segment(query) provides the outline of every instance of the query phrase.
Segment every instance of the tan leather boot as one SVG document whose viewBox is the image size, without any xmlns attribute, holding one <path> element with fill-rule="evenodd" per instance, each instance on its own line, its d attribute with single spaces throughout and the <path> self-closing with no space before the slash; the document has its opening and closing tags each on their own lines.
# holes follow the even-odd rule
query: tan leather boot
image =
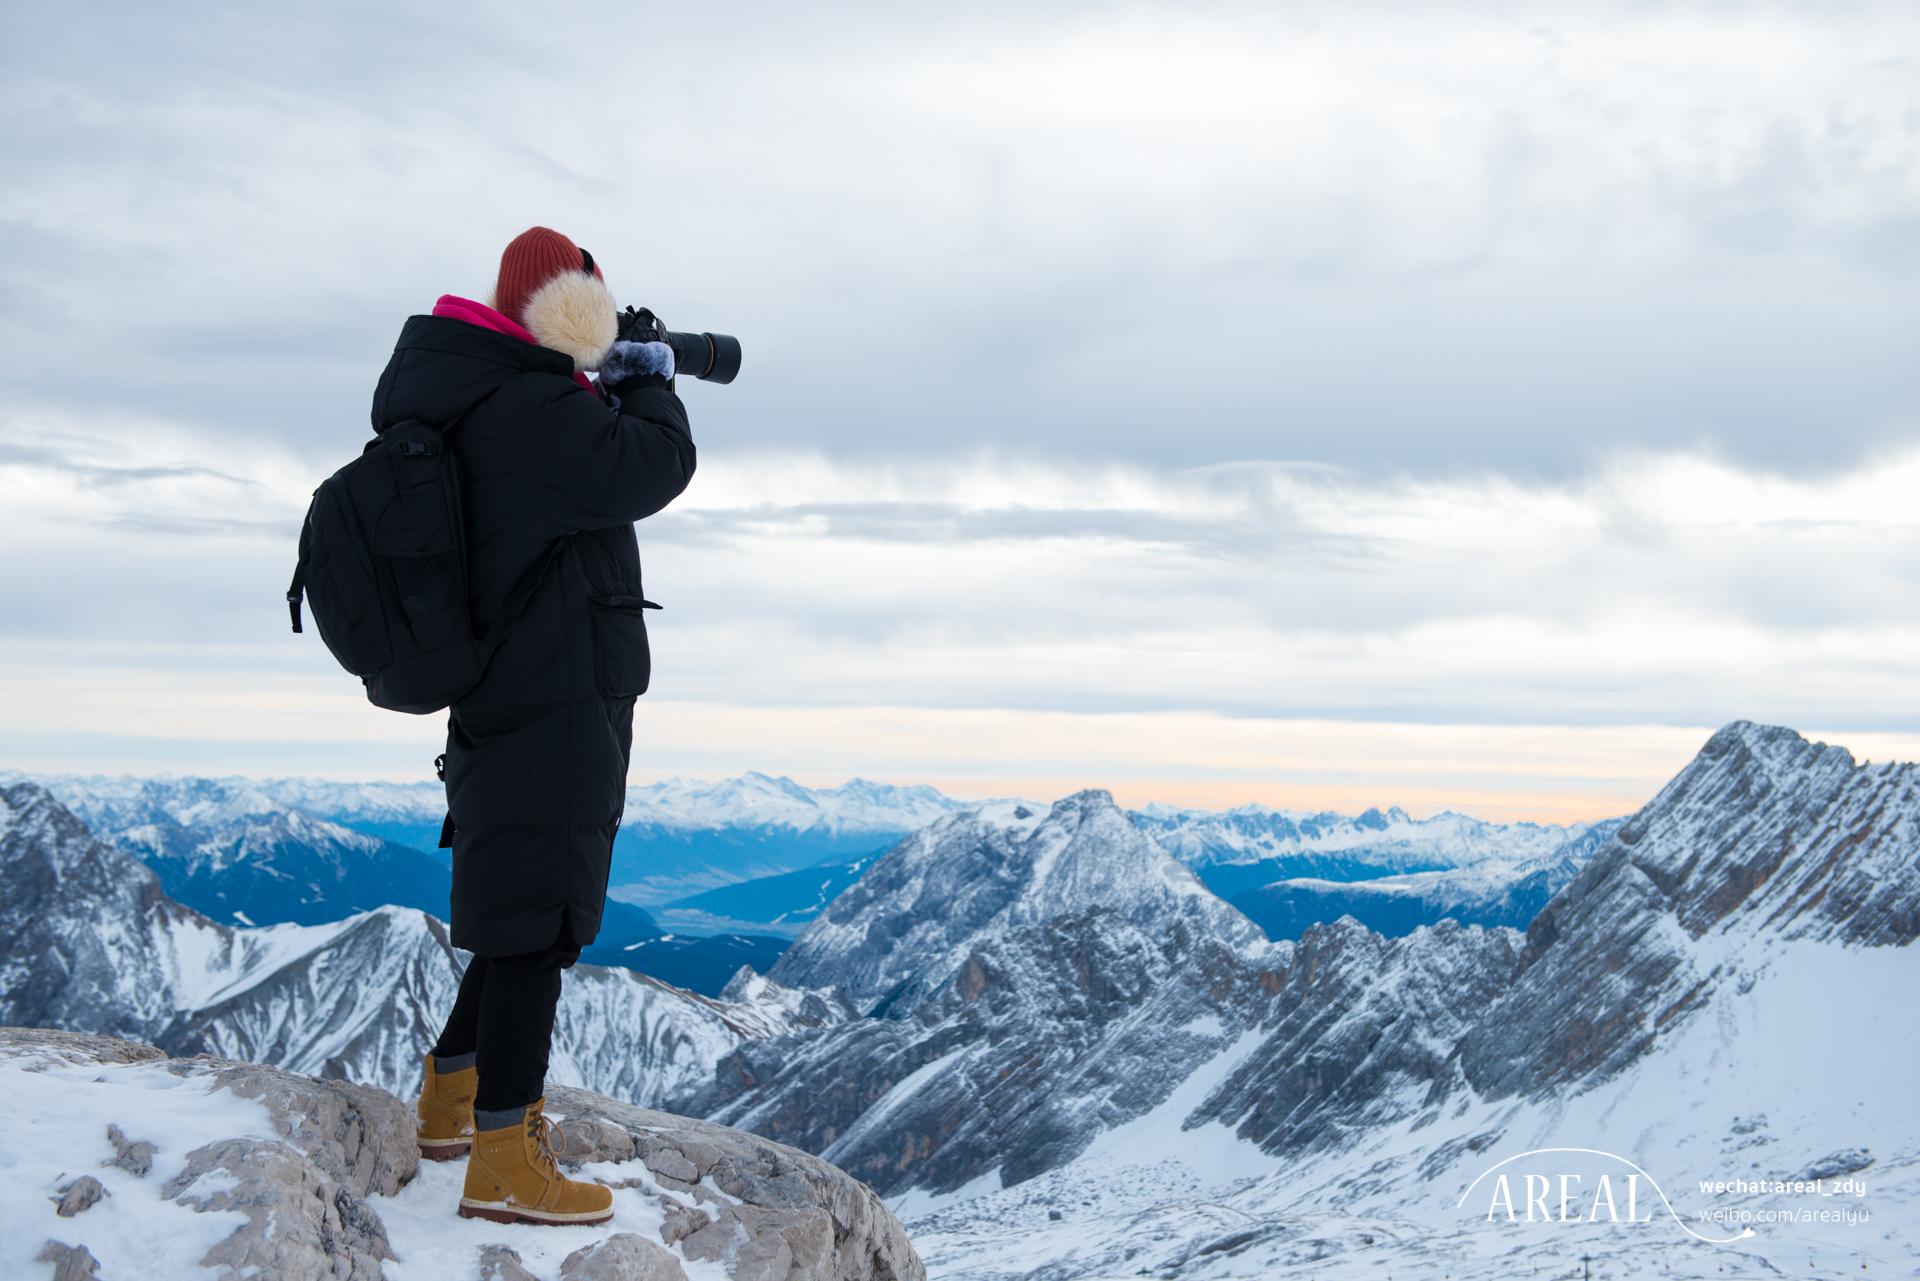
<svg viewBox="0 0 1920 1281">
<path fill-rule="evenodd" d="M 459 1210 L 461 1218 L 482 1218 L 501 1223 L 526 1222 L 542 1224 L 598 1224 L 612 1218 L 612 1190 L 602 1185 L 570 1181 L 559 1172 L 555 1152 L 564 1150 L 564 1138 L 543 1116 L 543 1098 L 528 1106 L 521 1124 L 475 1132 Z M 562 1141 L 559 1150 L 552 1145 L 556 1136 Z"/>
<path fill-rule="evenodd" d="M 473 1107 L 477 1086 L 477 1071 L 471 1064 L 463 1069 L 446 1073 L 437 1073 L 434 1055 L 428 1054 L 425 1060 L 425 1079 L 420 1097 L 416 1105 L 418 1146 L 423 1159 L 450 1160 L 467 1154 L 474 1134 Z M 461 1056 L 470 1061 L 473 1056 Z"/>
</svg>

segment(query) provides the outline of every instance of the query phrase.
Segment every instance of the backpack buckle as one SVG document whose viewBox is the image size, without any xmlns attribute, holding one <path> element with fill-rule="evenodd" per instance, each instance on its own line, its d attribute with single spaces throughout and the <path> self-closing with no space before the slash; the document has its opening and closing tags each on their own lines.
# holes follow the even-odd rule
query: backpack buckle
<svg viewBox="0 0 1920 1281">
<path fill-rule="evenodd" d="M 431 450 L 423 443 L 409 440 L 399 442 L 401 455 L 406 456 L 426 456 L 431 454 Z"/>
</svg>

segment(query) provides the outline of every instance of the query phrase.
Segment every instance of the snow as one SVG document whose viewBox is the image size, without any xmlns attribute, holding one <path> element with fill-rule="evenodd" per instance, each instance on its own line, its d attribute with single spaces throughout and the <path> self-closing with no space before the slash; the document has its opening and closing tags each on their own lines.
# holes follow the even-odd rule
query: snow
<svg viewBox="0 0 1920 1281">
<path fill-rule="evenodd" d="M 1920 970 L 1910 949 L 1723 934 L 1699 940 L 1696 961 L 1736 974 L 1693 1019 L 1688 1035 L 1670 1039 L 1615 1079 L 1582 1093 L 1536 1101 L 1470 1099 L 1438 1121 L 1411 1120 L 1356 1139 L 1350 1147 L 1278 1164 L 1216 1125 L 1185 1131 L 1181 1121 L 1251 1047 L 1249 1034 L 1209 1062 L 1153 1113 L 1103 1134 L 1073 1163 L 1011 1189 L 975 1185 L 944 1198 L 913 1194 L 895 1201 L 935 1281 L 966 1281 L 1034 1272 L 1061 1278 L 1124 1277 L 1171 1266 L 1183 1277 L 1268 1276 L 1307 1264 L 1320 1281 L 1443 1274 L 1459 1281 L 1527 1276 L 1578 1276 L 1582 1253 L 1594 1257 L 1594 1275 L 1722 1278 L 1792 1271 L 1807 1277 L 1911 1275 L 1920 1261 L 1920 1119 L 1912 1100 L 1911 1064 L 1920 1060 L 1920 1024 L 1905 1016 L 1920 997 Z M 1664 1210 L 1644 1179 L 1639 1186 L 1640 1225 L 1600 1222 L 1487 1223 L 1491 1181 L 1483 1180 L 1466 1207 L 1459 1200 L 1476 1178 L 1500 1162 L 1545 1148 L 1585 1149 L 1622 1158 L 1645 1170 L 1694 1231 L 1729 1243 L 1698 1242 Z M 1828 1153 L 1867 1148 L 1875 1162 L 1853 1178 L 1864 1196 L 1825 1185 L 1828 1195 L 1702 1193 L 1702 1181 L 1791 1178 Z M 1624 1218 L 1628 1165 L 1576 1151 L 1515 1160 L 1506 1170 L 1552 1177 L 1551 1207 L 1558 1212 L 1559 1174 L 1576 1175 L 1574 1207 L 1587 1212 L 1600 1175 L 1610 1172 Z M 1697 1216 L 1717 1206 L 1761 1220 L 1787 1211 L 1866 1210 L 1866 1222 L 1753 1222 L 1754 1237 L 1737 1239 L 1742 1223 L 1706 1224 Z M 1419 1167 L 1449 1140 L 1494 1133 L 1500 1138 L 1427 1178 Z M 1251 1231 L 1244 1246 L 1202 1251 Z"/>
<path fill-rule="evenodd" d="M 661 1190 L 648 1181 L 641 1187 L 613 1189 L 613 1218 L 603 1225 L 554 1227 L 523 1224 L 505 1225 L 457 1216 L 466 1162 L 422 1162 L 417 1176 L 393 1197 L 371 1197 L 366 1202 L 382 1219 L 397 1258 L 382 1267 L 387 1281 L 473 1281 L 484 1246 L 504 1245 L 519 1253 L 523 1268 L 545 1281 L 558 1279 L 562 1262 L 572 1252 L 620 1233 L 636 1233 L 657 1244 L 664 1217 L 658 1201 Z M 639 1162 L 587 1164 L 568 1177 L 612 1184 L 647 1175 Z M 690 1281 L 727 1281 L 726 1272 L 717 1261 L 689 1262 L 674 1248 Z"/>
<path fill-rule="evenodd" d="M 841 1138 L 826 1148 L 820 1155 L 829 1162 L 835 1161 L 836 1150 L 845 1150 L 885 1124 L 890 1116 L 935 1078 L 956 1066 L 953 1054 L 947 1054 L 930 1061 L 903 1078 L 866 1110 Z M 750 1124 L 739 1128 L 751 1128 Z"/>
<path fill-rule="evenodd" d="M 0 1060 L 0 1092 L 9 1114 L 0 1139 L 0 1277 L 44 1276 L 48 1267 L 33 1260 L 49 1239 L 89 1249 L 107 1277 L 194 1275 L 204 1254 L 248 1220 L 238 1211 L 201 1213 L 159 1195 L 161 1187 L 184 1170 L 188 1153 L 216 1137 L 277 1138 L 265 1107 L 214 1089 L 212 1077 L 179 1078 L 154 1063 L 74 1066 L 55 1056 L 30 1054 Z M 129 1140 L 152 1142 L 158 1150 L 144 1179 L 109 1164 L 116 1154 L 106 1135 L 109 1124 L 118 1124 Z M 70 1220 L 55 1215 L 58 1190 L 84 1174 L 99 1179 L 108 1196 Z M 203 1195 L 214 1189 L 204 1177 L 194 1189 Z"/>
<path fill-rule="evenodd" d="M 1078 1160 L 1087 1165 L 1148 1164 L 1163 1177 L 1175 1174 L 1168 1166 L 1181 1167 L 1175 1176 L 1182 1182 L 1231 1182 L 1268 1173 L 1279 1164 L 1252 1144 L 1237 1138 L 1229 1128 L 1215 1121 L 1186 1129 L 1185 1123 L 1212 1091 L 1259 1048 L 1263 1035 L 1257 1030 L 1245 1032 L 1188 1077 L 1163 1103 L 1136 1119 L 1101 1133 Z M 1196 1031 L 1196 1024 L 1182 1030 Z"/>
<path fill-rule="evenodd" d="M 198 1265 L 209 1250 L 248 1221 L 239 1211 L 201 1212 L 162 1195 L 162 1189 L 185 1168 L 190 1152 L 224 1138 L 278 1139 L 271 1117 L 259 1102 L 239 1099 L 209 1076 L 176 1077 L 161 1063 L 71 1065 L 52 1053 L 27 1053 L 0 1059 L 0 1090 L 11 1115 L 0 1139 L 0 1277 L 33 1277 L 48 1271 L 35 1257 L 49 1239 L 90 1250 L 106 1277 L 181 1277 L 202 1275 Z M 506 1225 L 457 1217 L 466 1162 L 422 1162 L 416 1177 L 392 1197 L 371 1196 L 364 1203 L 381 1218 L 397 1258 L 382 1268 L 389 1281 L 473 1281 L 484 1245 L 506 1245 L 518 1251 L 527 1270 L 546 1281 L 556 1280 L 566 1255 L 623 1231 L 658 1241 L 663 1216 L 655 1187 L 640 1162 L 588 1164 L 571 1177 L 615 1183 L 641 1178 L 643 1186 L 614 1189 L 614 1219 L 594 1227 Z M 108 1124 L 118 1124 L 129 1139 L 156 1145 L 152 1168 L 143 1179 L 109 1164 L 115 1153 L 106 1136 Z M 100 1180 L 108 1196 L 70 1220 L 56 1217 L 57 1190 L 89 1173 Z M 216 1168 L 175 1194 L 198 1199 L 238 1185 L 230 1171 Z M 681 1260 L 690 1281 L 728 1281 L 719 1263 Z"/>
</svg>

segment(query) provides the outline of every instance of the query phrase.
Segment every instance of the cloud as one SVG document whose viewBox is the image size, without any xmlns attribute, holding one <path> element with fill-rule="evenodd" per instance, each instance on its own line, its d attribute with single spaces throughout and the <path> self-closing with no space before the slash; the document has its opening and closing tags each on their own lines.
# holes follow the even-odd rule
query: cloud
<svg viewBox="0 0 1920 1281">
<path fill-rule="evenodd" d="M 1565 479 L 1619 448 L 1695 449 L 1779 471 L 1846 468 L 1920 429 L 1906 340 L 1918 319 L 1920 148 L 1912 73 L 1920 22 L 1909 6 L 1486 5 L 985 6 L 944 13 L 722 4 L 681 23 L 603 6 L 468 6 L 457 25 L 420 5 L 242 11 L 222 5 L 51 10 L 19 19 L 5 58 L 0 332 L 15 355 L 0 383 L 12 404 L 63 409 L 80 393 L 110 414 L 155 415 L 224 437 L 270 435 L 318 460 L 352 443 L 399 321 L 443 291 L 482 293 L 501 244 L 530 222 L 557 223 L 595 251 L 624 301 L 649 302 L 675 323 L 740 333 L 748 350 L 741 382 L 700 398 L 702 418 L 730 445 L 941 459 L 985 448 L 1179 467 L 1278 457 L 1441 475 L 1487 469 Z"/>
<path fill-rule="evenodd" d="M 1742 716 L 1873 730 L 1911 727 L 1920 605 L 1913 597 L 1920 449 L 1835 476 L 1789 480 L 1690 455 L 1623 455 L 1583 480 L 1417 479 L 1273 462 L 1164 471 L 1121 462 L 1083 466 L 985 452 L 957 461 L 847 463 L 816 453 L 708 451 L 690 492 L 639 527 L 649 594 L 668 608 L 650 620 L 660 697 L 771 706 L 907 706 L 1110 713 L 1185 709 L 1229 716 L 1482 723 L 1715 724 Z M 24 553 L 0 568 L 0 632 L 16 638 L 83 642 L 123 634 L 111 620 L 137 621 L 137 636 L 177 649 L 217 637 L 227 669 L 235 652 L 259 654 L 266 681 L 297 651 L 328 667 L 314 637 L 287 637 L 281 598 L 312 476 L 296 456 L 261 446 L 223 460 L 225 470 L 179 465 L 161 434 L 103 466 L 107 441 L 19 430 L 0 440 L 0 533 Z"/>
<path fill-rule="evenodd" d="M 890 708 L 936 739 L 973 715 L 1081 763 L 1168 778 L 1155 738 L 1192 743 L 1223 722 L 1285 737 L 1304 725 L 1706 727 L 1740 716 L 1890 733 L 1912 730 L 1920 396 L 1909 348 L 1920 314 L 1920 17 L 1910 5 L 1082 4 L 959 7 L 715 5 L 673 16 L 594 5 L 402 4 L 54 6 L 9 15 L 0 53 L 0 407 L 0 658 L 10 675 L 12 742 L 212 760 L 242 742 L 283 762 L 413 761 L 426 724 L 373 714 L 312 638 L 287 635 L 282 598 L 307 493 L 365 440 L 369 395 L 403 319 L 443 292 L 484 294 L 501 245 L 528 224 L 558 225 L 595 252 L 620 299 L 745 341 L 738 383 L 685 388 L 703 458 L 693 491 L 641 530 L 655 618 L 656 706 L 692 709 L 645 751 L 733 761 L 689 727 L 701 718 L 831 768 L 883 774 L 903 756 L 860 709 Z M 923 767 L 978 778 L 988 766 L 928 751 Z"/>
</svg>

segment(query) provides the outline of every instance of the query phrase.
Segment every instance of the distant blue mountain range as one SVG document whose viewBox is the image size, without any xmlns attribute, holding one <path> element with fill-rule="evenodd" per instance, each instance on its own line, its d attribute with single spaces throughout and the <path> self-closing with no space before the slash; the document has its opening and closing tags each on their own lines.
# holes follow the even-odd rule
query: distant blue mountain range
<svg viewBox="0 0 1920 1281">
<path fill-rule="evenodd" d="M 344 783 L 295 779 L 36 777 L 97 834 L 151 866 L 169 896 L 218 920 L 240 925 L 321 924 L 386 904 L 418 908 L 444 920 L 448 916 L 451 878 L 446 852 L 437 848 L 445 801 L 439 784 Z M 922 818 L 960 805 L 927 788 L 896 788 L 859 781 L 817 793 L 785 780 L 751 775 L 712 786 L 678 781 L 632 790 L 615 862 L 663 887 L 726 884 L 771 868 L 776 874 L 829 856 L 890 844 Z M 764 973 L 796 931 L 747 921 L 698 930 L 663 931 L 646 909 L 615 896 L 608 900 L 600 937 L 582 956 L 588 963 L 623 966 L 707 995 L 716 995 L 743 964 Z M 0 771 L 8 782 L 29 777 Z"/>
<path fill-rule="evenodd" d="M 677 780 L 630 789 L 601 938 L 584 954 L 588 962 L 629 968 L 713 996 L 744 963 L 763 973 L 791 940 L 903 836 L 967 806 L 928 787 L 897 787 L 857 780 L 834 789 L 810 789 L 783 778 L 752 774 L 712 784 Z M 451 874 L 438 843 L 445 796 L 439 785 L 281 779 L 37 778 L 100 835 L 152 866 L 169 895 L 219 920 L 242 924 L 320 924 L 390 902 L 446 917 Z M 1349 815 L 1280 811 L 1257 805 L 1217 812 L 1148 805 L 1129 818 L 1273 938 L 1297 938 L 1307 926 L 1348 915 L 1392 938 L 1448 916 L 1463 923 L 1523 927 L 1619 825 L 1619 819 L 1566 826 L 1486 823 L 1452 813 L 1417 821 L 1396 808 Z"/>
</svg>

